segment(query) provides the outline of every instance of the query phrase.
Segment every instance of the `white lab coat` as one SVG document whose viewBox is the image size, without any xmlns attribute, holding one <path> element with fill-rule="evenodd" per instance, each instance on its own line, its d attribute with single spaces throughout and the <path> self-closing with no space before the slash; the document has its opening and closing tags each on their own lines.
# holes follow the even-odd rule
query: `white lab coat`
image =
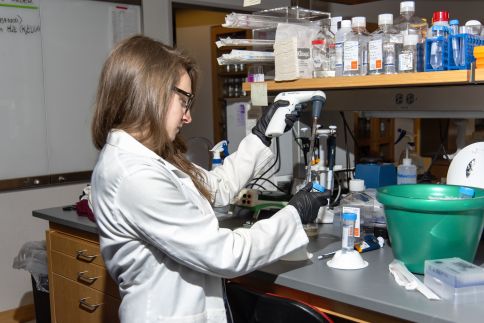
<svg viewBox="0 0 484 323">
<path fill-rule="evenodd" d="M 294 206 L 287 206 L 269 219 L 257 222 L 251 229 L 242 228 L 235 230 L 221 228 L 209 202 L 199 194 L 189 176 L 144 146 L 124 131 L 116 130 L 110 133 L 105 146 L 101 152 L 92 177 L 92 202 L 100 236 L 101 251 L 108 271 L 118 285 L 122 300 L 119 312 L 121 322 L 227 322 L 223 301 L 223 287 L 221 277 L 229 278 L 245 274 L 274 261 L 309 242 Z M 227 203 L 245 184 L 273 159 L 272 153 L 255 135 L 250 134 L 241 142 L 238 151 L 226 158 L 223 166 L 207 173 L 209 186 L 215 193 L 219 204 Z"/>
</svg>

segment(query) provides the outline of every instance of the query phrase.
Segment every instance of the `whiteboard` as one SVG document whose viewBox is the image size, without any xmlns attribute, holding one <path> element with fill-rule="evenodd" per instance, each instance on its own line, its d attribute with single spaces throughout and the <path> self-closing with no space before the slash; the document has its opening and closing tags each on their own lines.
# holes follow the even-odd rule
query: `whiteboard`
<svg viewBox="0 0 484 323">
<path fill-rule="evenodd" d="M 15 2 L 4 1 L 0 7 L 0 148 L 0 178 L 12 178 L 47 173 L 48 167 L 46 144 L 46 119 L 44 105 L 41 40 L 40 29 L 40 13 L 39 8 L 35 3 L 30 6 L 6 7 L 7 3 L 15 6 Z"/>
<path fill-rule="evenodd" d="M 0 5 L 0 17 L 21 17 L 24 23 L 40 26 L 40 32 L 29 34 L 0 32 L 0 64 L 1 68 L 0 99 L 0 142 L 1 146 L 0 179 L 5 179 L 32 176 L 92 170 L 98 154 L 91 141 L 90 127 L 97 85 L 102 65 L 114 43 L 130 34 L 141 33 L 140 6 L 85 0 L 51 0 L 13 1 L 5 0 Z M 28 9 L 20 7 L 4 7 L 3 3 L 16 4 L 30 2 L 36 9 Z"/>
</svg>

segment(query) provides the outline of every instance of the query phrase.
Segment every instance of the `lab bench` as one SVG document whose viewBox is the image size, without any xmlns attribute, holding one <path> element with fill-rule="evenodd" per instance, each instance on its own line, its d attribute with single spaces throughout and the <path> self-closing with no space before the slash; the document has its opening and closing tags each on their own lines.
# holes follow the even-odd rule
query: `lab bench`
<svg viewBox="0 0 484 323">
<path fill-rule="evenodd" d="M 388 269 L 389 263 L 394 259 L 391 247 L 386 245 L 381 249 L 363 253 L 363 258 L 370 263 L 367 268 L 356 270 L 338 270 L 330 268 L 326 264 L 329 259 L 318 260 L 317 256 L 339 249 L 341 242 L 331 224 L 320 225 L 319 236 L 315 239 L 311 239 L 307 250 L 314 254 L 311 259 L 303 261 L 278 261 L 234 280 L 262 291 L 272 292 L 305 301 L 335 316 L 358 322 L 414 321 L 419 322 L 481 322 L 484 314 L 482 302 L 455 305 L 448 301 L 430 301 L 417 291 L 408 291 L 397 285 Z M 112 289 L 112 282 L 103 265 L 100 256 L 96 224 L 83 217 L 79 217 L 75 211 L 65 211 L 60 207 L 33 211 L 33 216 L 49 221 L 49 229 L 47 233 L 47 244 L 49 260 L 49 276 L 52 322 L 62 322 L 61 315 L 66 315 L 66 309 L 71 308 L 69 322 L 113 322 L 113 318 L 117 316 L 119 297 Z M 239 218 L 229 218 L 220 220 L 220 227 L 234 228 L 241 226 L 247 219 Z M 481 240 L 475 262 L 478 266 L 484 262 L 484 244 Z M 52 263 L 51 258 L 58 253 L 67 254 L 65 265 Z M 90 279 L 79 279 L 79 273 L 86 271 L 83 275 L 97 277 L 98 289 Z M 60 251 L 59 246 L 73 246 Z M 64 238 L 59 243 L 55 243 L 56 237 Z M 88 261 L 89 257 L 95 255 L 97 260 Z M 59 272 L 59 267 L 66 267 L 63 272 Z M 79 255 L 83 249 L 85 254 Z M 93 269 L 87 268 L 89 264 Z M 98 270 L 94 275 L 93 270 Z"/>
</svg>

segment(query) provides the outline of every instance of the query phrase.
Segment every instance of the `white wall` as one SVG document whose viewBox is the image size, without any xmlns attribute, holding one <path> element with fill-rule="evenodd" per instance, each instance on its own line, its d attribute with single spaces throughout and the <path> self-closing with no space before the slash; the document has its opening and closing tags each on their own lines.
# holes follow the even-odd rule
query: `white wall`
<svg viewBox="0 0 484 323">
<path fill-rule="evenodd" d="M 22 245 L 28 241 L 36 241 L 45 240 L 45 231 L 48 226 L 48 222 L 32 216 L 32 211 L 35 210 L 57 206 L 72 204 L 76 202 L 83 189 L 86 184 L 75 184 L 77 185 L 59 186 L 49 188 L 0 193 L 0 235 L 2 243 L 0 243 L 0 256 L 2 260 L 0 264 L 0 312 L 15 308 L 24 305 L 33 303 L 30 275 L 27 271 L 14 269 L 12 267 L 14 257 L 16 257 Z"/>
</svg>

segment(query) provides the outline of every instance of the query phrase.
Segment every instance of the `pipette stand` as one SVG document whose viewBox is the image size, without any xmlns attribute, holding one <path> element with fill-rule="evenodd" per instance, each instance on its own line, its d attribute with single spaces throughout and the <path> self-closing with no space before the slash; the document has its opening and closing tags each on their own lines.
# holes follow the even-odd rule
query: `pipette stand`
<svg viewBox="0 0 484 323">
<path fill-rule="evenodd" d="M 335 254 L 332 259 L 327 262 L 327 265 L 332 268 L 349 270 L 360 269 L 364 268 L 368 266 L 368 262 L 363 259 L 358 251 L 355 250 L 349 251 L 338 250 Z"/>
</svg>

